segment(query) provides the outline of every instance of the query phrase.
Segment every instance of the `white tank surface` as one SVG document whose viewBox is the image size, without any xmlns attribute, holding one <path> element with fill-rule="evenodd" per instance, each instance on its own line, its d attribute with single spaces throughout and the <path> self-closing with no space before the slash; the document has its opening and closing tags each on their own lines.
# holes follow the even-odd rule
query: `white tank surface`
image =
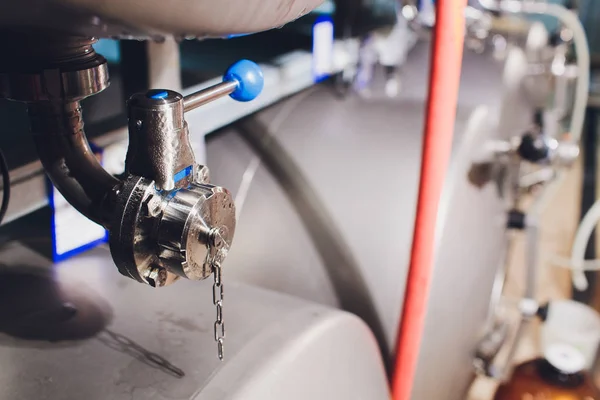
<svg viewBox="0 0 600 400">
<path fill-rule="evenodd" d="M 373 335 L 361 320 L 351 314 L 282 294 L 239 284 L 227 284 L 224 316 L 227 327 L 224 362 L 218 361 L 213 335 L 214 307 L 211 300 L 211 282 L 185 281 L 158 291 L 120 275 L 113 265 L 108 249 L 99 248 L 54 267 L 40 256 L 14 243 L 1 249 L 4 263 L 0 269 L 2 306 L 0 310 L 0 398 L 15 400 L 45 399 L 62 400 L 204 400 L 355 399 L 387 400 L 389 396 L 386 374 Z"/>
<path fill-rule="evenodd" d="M 101 37 L 140 38 L 154 38 L 172 34 L 188 37 L 223 36 L 229 34 L 256 32 L 277 27 L 303 16 L 322 3 L 322 0 L 195 0 L 182 2 L 177 0 L 147 0 L 142 3 L 135 0 L 25 0 L 21 1 L 3 0 L 0 3 L 0 26 L 22 28 L 50 29 L 70 34 Z"/>
<path fill-rule="evenodd" d="M 208 162 L 213 180 L 231 189 L 237 198 L 239 218 L 235 239 L 226 266 L 228 279 L 247 282 L 332 306 L 340 306 L 362 316 L 373 327 L 389 359 L 395 343 L 405 286 L 416 204 L 427 79 L 427 47 L 419 46 L 409 58 L 404 73 L 405 88 L 397 100 L 348 98 L 340 101 L 326 86 L 299 95 L 258 114 L 257 118 L 272 129 L 278 142 L 305 178 L 305 190 L 292 187 L 287 181 L 282 186 L 264 166 L 257 167 L 242 208 L 239 200 L 241 183 L 252 175 L 255 155 L 236 129 L 228 128 L 208 138 Z M 498 108 L 502 66 L 483 56 L 466 53 L 457 122 L 454 155 L 442 203 L 436 259 L 426 324 L 413 399 L 461 399 L 473 376 L 472 359 L 478 337 L 485 322 L 493 279 L 503 253 L 504 207 L 493 185 L 478 190 L 467 181 L 469 158 L 477 152 L 483 142 L 495 134 L 491 121 Z M 322 246 L 323 236 L 315 228 L 314 215 L 294 202 L 310 189 L 328 218 L 326 225 L 334 231 L 346 251 L 343 256 Z M 465 137 L 467 121 L 475 107 L 484 104 L 491 110 L 477 127 Z M 365 296 L 373 304 L 370 310 L 364 303 Z"/>
</svg>

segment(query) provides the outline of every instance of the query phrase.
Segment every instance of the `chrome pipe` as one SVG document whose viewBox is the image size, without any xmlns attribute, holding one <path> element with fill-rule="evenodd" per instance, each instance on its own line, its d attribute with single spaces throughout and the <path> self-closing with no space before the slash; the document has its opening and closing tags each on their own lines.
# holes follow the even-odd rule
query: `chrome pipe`
<svg viewBox="0 0 600 400">
<path fill-rule="evenodd" d="M 183 100 L 184 104 L 184 112 L 188 112 L 213 101 L 219 98 L 233 93 L 238 87 L 239 83 L 236 81 L 227 81 L 185 96 Z"/>
<path fill-rule="evenodd" d="M 106 208 L 108 195 L 121 181 L 104 170 L 91 148 L 85 135 L 81 107 L 79 102 L 57 102 L 43 101 L 28 104 L 28 112 L 34 140 L 41 161 L 51 181 L 70 204 L 87 217 L 97 223 L 107 227 L 110 219 Z"/>
</svg>

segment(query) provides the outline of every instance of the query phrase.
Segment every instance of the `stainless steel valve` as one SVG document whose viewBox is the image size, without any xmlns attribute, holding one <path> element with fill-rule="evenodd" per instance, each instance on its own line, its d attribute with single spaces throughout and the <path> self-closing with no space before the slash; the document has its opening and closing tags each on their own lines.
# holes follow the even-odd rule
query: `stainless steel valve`
<svg viewBox="0 0 600 400">
<path fill-rule="evenodd" d="M 189 140 L 189 130 L 183 114 L 226 94 L 239 101 L 250 101 L 259 94 L 263 86 L 262 73 L 257 65 L 244 59 L 231 66 L 225 75 L 223 83 L 185 97 L 174 91 L 158 89 L 135 95 L 128 101 L 129 119 L 129 147 L 126 162 L 126 180 L 111 194 L 117 203 L 114 218 L 110 226 L 110 248 L 116 265 L 124 275 L 156 287 L 167 285 L 180 277 L 196 280 L 208 278 L 214 271 L 214 263 L 221 264 L 232 242 L 235 229 L 235 208 L 233 199 L 226 189 L 210 184 L 208 168 L 197 164 Z"/>
</svg>

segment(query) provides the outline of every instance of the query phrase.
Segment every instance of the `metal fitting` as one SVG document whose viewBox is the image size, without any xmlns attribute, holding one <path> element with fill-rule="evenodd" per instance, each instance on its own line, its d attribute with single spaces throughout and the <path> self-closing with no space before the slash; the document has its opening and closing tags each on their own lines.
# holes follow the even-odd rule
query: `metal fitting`
<svg viewBox="0 0 600 400">
<path fill-rule="evenodd" d="M 128 102 L 129 130 L 130 143 L 126 161 L 126 172 L 133 175 L 142 176 L 154 180 L 157 190 L 170 190 L 187 187 L 191 183 L 195 181 L 195 160 L 192 148 L 189 141 L 189 133 L 187 124 L 184 119 L 184 109 L 183 96 L 177 92 L 166 90 L 153 90 L 146 93 L 135 94 Z"/>
<path fill-rule="evenodd" d="M 105 59 L 94 51 L 92 45 L 96 39 L 51 34 L 3 32 L 0 36 L 0 52 L 9 56 L 0 58 L 0 97 L 27 103 L 31 129 L 41 162 L 53 183 L 68 201 L 83 214 L 97 223 L 107 226 L 111 210 L 107 200 L 115 187 L 121 182 L 104 170 L 96 158 L 85 136 L 82 112 L 79 101 L 108 87 L 109 83 L 108 70 Z"/>
<path fill-rule="evenodd" d="M 12 100 L 26 102 L 53 101 L 64 101 L 71 102 L 81 100 L 91 95 L 96 94 L 107 88 L 109 84 L 109 76 L 106 61 L 103 57 L 95 52 L 92 46 L 96 39 L 69 36 L 51 35 L 28 35 L 20 33 L 3 36 L 0 40 L 0 50 L 4 54 L 11 54 L 10 58 L 4 56 L 0 62 L 0 97 Z"/>
<path fill-rule="evenodd" d="M 208 167 L 201 165 L 198 166 L 197 179 L 198 183 L 202 183 L 206 184 L 210 183 L 210 173 Z"/>
<path fill-rule="evenodd" d="M 174 274 L 195 280 L 207 278 L 212 272 L 210 261 L 220 249 L 230 247 L 235 229 L 235 209 L 232 198 L 229 192 L 222 188 L 210 185 L 200 185 L 194 184 L 189 188 L 178 191 L 169 201 L 160 220 L 157 241 L 161 249 L 161 259 L 164 265 Z"/>
<path fill-rule="evenodd" d="M 215 248 L 219 250 L 223 248 L 226 244 L 227 239 L 227 230 L 225 227 L 221 226 L 222 227 L 211 229 L 209 236 L 211 245 L 215 247 Z"/>
<path fill-rule="evenodd" d="M 551 159 L 553 164 L 562 167 L 568 167 L 572 166 L 579 156 L 580 152 L 580 148 L 578 144 L 571 142 L 564 141 L 560 142 L 559 141 L 557 146 L 551 154 Z"/>
<path fill-rule="evenodd" d="M 219 265 L 231 244 L 235 228 L 235 206 L 228 190 L 209 184 L 209 169 L 196 164 L 184 112 L 228 94 L 240 101 L 247 101 L 257 96 L 262 88 L 262 73 L 257 65 L 248 61 L 238 62 L 228 70 L 224 82 L 186 97 L 170 90 L 155 90 L 133 96 L 128 103 L 130 141 L 126 161 L 126 171 L 122 178 L 115 177 L 104 170 L 96 158 L 85 136 L 80 100 L 105 89 L 109 83 L 106 60 L 95 52 L 92 46 L 96 39 L 34 34 L 0 35 L 0 50 L 12 56 L 0 59 L 0 97 L 27 103 L 31 125 L 40 158 L 53 183 L 68 201 L 85 216 L 109 229 L 111 253 L 118 269 L 124 275 L 155 287 L 166 286 L 181 277 L 203 280 L 212 274 L 214 262 Z"/>
<path fill-rule="evenodd" d="M 145 271 L 144 276 L 146 283 L 153 287 L 161 287 L 165 285 L 167 280 L 167 273 L 165 269 L 160 267 L 151 267 Z"/>
<path fill-rule="evenodd" d="M 152 194 L 150 194 L 146 200 L 145 202 L 146 210 L 148 217 L 157 217 L 161 214 L 162 210 L 162 201 L 160 197 Z"/>
<path fill-rule="evenodd" d="M 508 325 L 503 322 L 498 322 L 492 329 L 487 332 L 485 336 L 481 339 L 476 348 L 475 356 L 473 361 L 473 365 L 477 373 L 487 376 L 494 377 L 496 374 L 493 367 L 495 359 L 505 343 L 508 336 Z"/>
<path fill-rule="evenodd" d="M 166 278 L 163 285 L 167 285 L 182 277 L 194 280 L 206 279 L 212 272 L 211 261 L 218 255 L 223 257 L 222 250 L 231 246 L 235 229 L 235 207 L 230 193 L 223 188 L 204 184 L 191 184 L 188 188 L 171 191 L 158 191 L 151 180 L 141 177 L 131 176 L 124 183 L 115 214 L 115 221 L 110 228 L 110 246 L 113 259 L 121 273 L 139 281 L 147 283 L 146 272 L 149 268 L 160 267 L 165 270 Z M 161 202 L 161 212 L 155 216 L 148 216 L 148 206 L 154 202 Z"/>
</svg>

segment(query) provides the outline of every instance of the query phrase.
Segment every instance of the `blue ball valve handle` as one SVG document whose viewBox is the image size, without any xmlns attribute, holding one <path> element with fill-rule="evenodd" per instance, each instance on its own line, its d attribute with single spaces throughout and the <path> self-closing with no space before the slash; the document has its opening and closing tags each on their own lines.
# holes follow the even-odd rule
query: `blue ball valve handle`
<svg viewBox="0 0 600 400">
<path fill-rule="evenodd" d="M 253 100 L 260 95 L 264 87 L 264 78 L 261 68 L 255 63 L 248 60 L 240 60 L 228 68 L 223 77 L 223 82 L 206 89 L 199 91 L 184 97 L 184 111 L 188 112 L 210 102 L 226 95 L 237 101 L 246 102 Z"/>
<path fill-rule="evenodd" d="M 238 86 L 236 90 L 231 93 L 230 97 L 237 101 L 246 102 L 253 100 L 261 93 L 264 87 L 264 79 L 262 71 L 256 63 L 248 60 L 240 60 L 228 68 L 223 78 L 223 82 L 237 82 Z"/>
<path fill-rule="evenodd" d="M 187 127 L 184 117 L 185 113 L 227 95 L 240 102 L 247 102 L 256 98 L 261 92 L 264 86 L 263 73 L 257 64 L 248 60 L 241 60 L 230 66 L 224 74 L 222 82 L 184 97 L 175 91 L 164 89 L 155 89 L 133 95 L 128 102 L 128 108 L 130 143 L 129 156 L 127 162 L 127 172 L 136 176 L 142 176 L 155 182 L 155 187 L 164 191 L 187 187 L 195 178 L 195 161 L 192 149 L 186 134 Z M 163 114 L 159 119 L 156 114 Z"/>
</svg>

